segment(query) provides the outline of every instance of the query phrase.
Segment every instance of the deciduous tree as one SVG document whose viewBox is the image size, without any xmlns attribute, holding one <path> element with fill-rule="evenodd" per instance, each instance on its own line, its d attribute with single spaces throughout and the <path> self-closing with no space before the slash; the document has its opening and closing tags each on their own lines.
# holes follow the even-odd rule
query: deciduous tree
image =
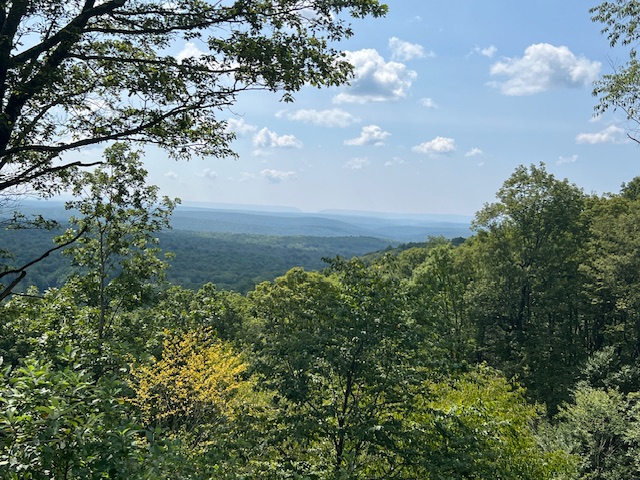
<svg viewBox="0 0 640 480">
<path fill-rule="evenodd" d="M 281 414 L 280 430 L 275 439 L 292 471 L 315 478 L 395 478 L 405 467 L 407 457 L 400 447 L 407 412 L 411 410 L 412 389 L 419 381 L 421 346 L 418 330 L 405 313 L 403 293 L 397 281 L 354 260 L 350 262 L 336 261 L 333 265 L 335 276 L 329 277 L 295 268 L 272 284 L 261 284 L 252 294 L 257 318 L 263 325 L 257 344 L 257 369 L 262 378 L 262 383 L 275 391 Z"/>
<path fill-rule="evenodd" d="M 97 308 L 99 313 L 97 329 L 100 339 L 119 309 L 140 304 L 150 286 L 147 280 L 160 277 L 166 265 L 158 256 L 160 252 L 153 234 L 161 229 L 169 227 L 169 218 L 177 201 L 165 197 L 158 200 L 157 187 L 145 185 L 146 172 L 142 167 L 138 153 L 129 151 L 126 145 L 117 143 L 105 152 L 106 164 L 90 172 L 83 172 L 73 190 L 78 199 L 67 203 L 67 208 L 77 211 L 78 215 L 71 218 L 72 227 L 57 240 L 61 243 L 68 243 L 69 239 L 82 238 L 64 252 L 72 257 L 74 266 L 80 267 L 78 274 L 83 294 L 89 305 Z"/>
<path fill-rule="evenodd" d="M 588 230 L 585 220 L 585 196 L 579 188 L 565 180 L 558 180 L 542 165 L 519 166 L 497 193 L 497 201 L 486 205 L 477 213 L 474 225 L 479 235 L 469 246 L 476 249 L 477 277 L 470 292 L 473 316 L 478 319 L 477 344 L 480 356 L 509 375 L 519 374 L 529 393 L 553 410 L 559 400 L 566 399 L 567 389 L 573 385 L 576 370 L 586 355 L 585 336 L 580 315 L 582 284 L 579 267 L 583 259 Z"/>
<path fill-rule="evenodd" d="M 629 137 L 639 143 L 638 126 L 640 122 L 640 64 L 637 57 L 637 46 L 640 39 L 640 32 L 637 27 L 640 16 L 640 2 L 636 0 L 615 0 L 604 2 L 590 9 L 593 21 L 604 24 L 602 32 L 607 36 L 612 48 L 617 45 L 629 48 L 629 57 L 625 65 L 614 65 L 614 73 L 603 75 L 601 79 L 595 83 L 593 93 L 600 99 L 595 109 L 596 114 L 601 114 L 609 110 L 622 110 L 632 124 L 628 130 Z"/>
</svg>

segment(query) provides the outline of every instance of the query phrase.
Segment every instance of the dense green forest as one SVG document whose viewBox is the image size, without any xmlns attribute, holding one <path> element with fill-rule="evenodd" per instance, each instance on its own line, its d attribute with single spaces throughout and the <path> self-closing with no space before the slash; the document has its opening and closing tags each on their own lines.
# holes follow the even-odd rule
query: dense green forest
<svg viewBox="0 0 640 480">
<path fill-rule="evenodd" d="M 101 195 L 77 207 L 93 215 L 73 222 L 86 226 L 85 237 L 67 248 L 76 272 L 60 287 L 14 295 L 1 305 L 0 350 L 5 364 L 0 402 L 0 473 L 3 478 L 360 478 L 622 479 L 640 477 L 640 412 L 637 401 L 640 384 L 640 299 L 638 295 L 640 176 L 624 185 L 618 194 L 591 196 L 566 180 L 558 180 L 541 165 L 518 168 L 497 193 L 495 202 L 476 213 L 473 237 L 453 242 L 442 237 L 354 258 L 334 257 L 321 271 L 294 267 L 275 280 L 262 282 L 244 294 L 207 284 L 194 290 L 165 281 L 162 252 L 133 235 L 122 248 L 123 235 L 109 236 L 136 213 L 108 219 L 94 213 L 109 202 Z M 162 216 L 152 205 L 140 205 L 145 211 Z"/>
<path fill-rule="evenodd" d="M 296 266 L 312 270 L 322 269 L 328 265 L 323 259 L 339 255 L 347 258 L 389 248 L 397 243 L 371 237 L 322 237 L 300 236 L 276 236 L 171 230 L 164 230 L 156 234 L 161 250 L 171 254 L 166 260 L 168 267 L 165 273 L 166 280 L 172 284 L 196 290 L 207 283 L 214 283 L 220 289 L 246 293 L 262 281 L 274 279 Z M 12 258 L 4 260 L 7 268 L 26 262 L 52 246 L 52 231 L 33 228 L 19 230 L 0 230 L 0 242 L 7 251 L 15 252 Z M 19 287 L 23 290 L 34 285 L 41 291 L 54 287 L 61 287 L 74 272 L 70 259 L 60 251 L 56 251 L 44 260 L 31 267 Z M 54 233 L 60 235 L 65 229 L 57 228 Z"/>
</svg>

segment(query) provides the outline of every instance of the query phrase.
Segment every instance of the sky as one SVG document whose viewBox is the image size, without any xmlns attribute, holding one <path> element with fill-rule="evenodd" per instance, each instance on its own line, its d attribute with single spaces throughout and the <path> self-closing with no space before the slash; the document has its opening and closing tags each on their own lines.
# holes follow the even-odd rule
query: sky
<svg viewBox="0 0 640 480">
<path fill-rule="evenodd" d="M 592 95 L 592 82 L 626 60 L 625 50 L 612 50 L 599 25 L 591 21 L 588 9 L 597 2 L 538 0 L 519 2 L 511 0 L 388 0 L 389 12 L 385 18 L 353 21 L 355 36 L 340 44 L 355 67 L 355 77 L 350 86 L 322 89 L 306 87 L 294 95 L 295 103 L 281 103 L 281 95 L 268 92 L 246 92 L 226 117 L 237 136 L 232 146 L 239 158 L 208 158 L 182 162 L 169 161 L 162 152 L 150 150 L 145 156 L 150 182 L 159 186 L 162 194 L 181 198 L 184 203 L 199 202 L 292 207 L 308 213 L 335 209 L 378 212 L 474 215 L 485 203 L 495 201 L 495 193 L 518 166 L 545 163 L 548 171 L 577 185 L 587 193 L 619 192 L 621 184 L 640 174 L 638 145 L 626 137 L 628 125 L 623 114 L 612 112 L 594 119 L 595 99 Z M 198 51 L 198 45 L 185 44 L 178 55 L 188 55 Z"/>
</svg>

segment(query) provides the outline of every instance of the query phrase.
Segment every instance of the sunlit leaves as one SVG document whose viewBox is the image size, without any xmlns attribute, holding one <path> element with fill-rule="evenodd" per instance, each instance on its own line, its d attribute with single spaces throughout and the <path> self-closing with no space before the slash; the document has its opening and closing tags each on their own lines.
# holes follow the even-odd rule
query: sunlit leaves
<svg viewBox="0 0 640 480">
<path fill-rule="evenodd" d="M 230 347 L 212 337 L 210 331 L 204 330 L 197 332 L 167 332 L 162 351 L 162 359 L 152 359 L 150 363 L 135 364 L 131 369 L 132 384 L 137 394 L 132 401 L 140 410 L 144 423 L 150 426 L 167 428 L 173 431 L 191 434 L 207 430 L 232 418 L 250 393 L 252 382 L 243 379 L 248 366 Z"/>
</svg>

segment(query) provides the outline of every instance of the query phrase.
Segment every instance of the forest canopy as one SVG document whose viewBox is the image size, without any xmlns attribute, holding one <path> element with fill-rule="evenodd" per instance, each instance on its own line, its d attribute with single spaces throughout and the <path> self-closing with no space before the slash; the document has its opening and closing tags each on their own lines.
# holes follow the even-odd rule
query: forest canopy
<svg viewBox="0 0 640 480">
<path fill-rule="evenodd" d="M 102 202 L 87 202 L 89 242 L 106 242 L 97 250 L 82 242 L 69 249 L 76 271 L 62 287 L 13 296 L 1 304 L 0 351 L 5 365 L 0 402 L 0 474 L 5 478 L 121 478 L 317 478 L 417 479 L 460 478 L 550 479 L 631 478 L 638 476 L 640 364 L 639 302 L 634 272 L 640 268 L 636 229 L 640 198 L 634 193 L 638 178 L 625 183 L 618 194 L 588 195 L 574 184 L 556 178 L 542 164 L 519 167 L 475 218 L 475 233 L 462 243 L 440 238 L 349 259 L 334 256 L 321 271 L 297 267 L 242 294 L 207 284 L 196 290 L 173 285 L 163 280 L 164 264 L 155 245 L 117 236 L 118 214 L 105 224 Z M 95 251 L 110 252 L 100 259 L 88 255 Z M 154 225 L 142 223 L 142 232 Z"/>
</svg>

